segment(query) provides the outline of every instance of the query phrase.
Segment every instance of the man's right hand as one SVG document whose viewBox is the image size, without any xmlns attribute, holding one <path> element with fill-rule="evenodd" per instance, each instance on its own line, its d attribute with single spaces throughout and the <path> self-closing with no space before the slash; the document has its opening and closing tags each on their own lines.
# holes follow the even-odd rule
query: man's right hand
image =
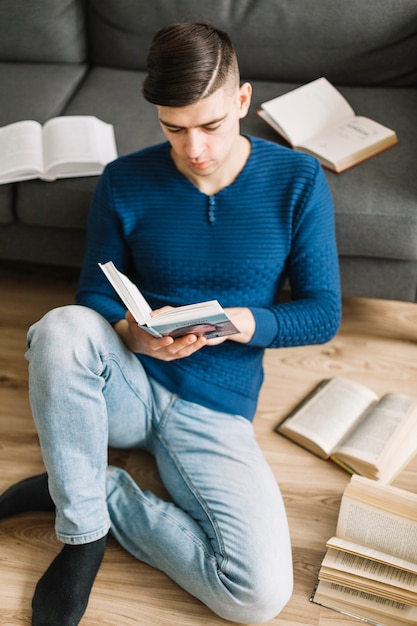
<svg viewBox="0 0 417 626">
<path fill-rule="evenodd" d="M 169 336 L 158 338 L 153 336 L 140 328 L 130 312 L 127 312 L 126 318 L 115 323 L 113 327 L 127 347 L 134 353 L 145 354 L 154 358 L 166 361 L 170 361 L 190 356 L 207 344 L 207 339 L 203 336 L 197 336 L 193 334 L 185 335 L 175 339 Z"/>
</svg>

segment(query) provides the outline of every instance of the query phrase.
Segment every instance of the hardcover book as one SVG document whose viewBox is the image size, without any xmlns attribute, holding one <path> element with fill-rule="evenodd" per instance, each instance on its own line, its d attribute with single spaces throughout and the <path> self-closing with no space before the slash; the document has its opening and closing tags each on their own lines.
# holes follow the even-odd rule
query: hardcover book
<svg viewBox="0 0 417 626">
<path fill-rule="evenodd" d="M 311 597 L 313 602 L 359 619 L 370 624 L 384 626 L 397 626 L 417 624 L 417 494 L 357 476 L 353 476 L 342 497 L 335 536 L 328 540 L 326 553 L 319 572 L 318 581 Z"/>
<path fill-rule="evenodd" d="M 0 184 L 39 178 L 46 181 L 51 181 L 60 178 L 100 175 L 106 164 L 118 157 L 113 126 L 93 116 L 62 116 L 48 120 L 43 126 L 35 120 L 24 120 L 0 128 Z"/>
<path fill-rule="evenodd" d="M 275 430 L 321 458 L 332 460 L 351 473 L 355 473 L 384 482 L 391 482 L 417 452 L 417 398 L 399 393 L 389 393 L 379 398 L 375 392 L 359 382 L 341 377 L 336 377 L 323 381 L 277 425 Z"/>
<path fill-rule="evenodd" d="M 125 305 L 141 328 L 156 337 L 171 336 L 175 338 L 187 334 L 205 335 L 208 339 L 220 337 L 238 333 L 239 331 L 231 321 L 217 300 L 212 300 L 168 309 L 151 316 L 152 309 L 136 285 L 126 276 L 116 268 L 112 261 L 103 264 L 99 263 L 100 267 Z"/>
<path fill-rule="evenodd" d="M 315 156 L 323 166 L 337 173 L 341 172 L 365 160 L 398 143 L 398 138 L 395 131 L 367 117 L 357 116 L 351 106 L 342 95 L 326 78 L 322 77 L 262 104 L 258 114 L 295 149 Z"/>
</svg>

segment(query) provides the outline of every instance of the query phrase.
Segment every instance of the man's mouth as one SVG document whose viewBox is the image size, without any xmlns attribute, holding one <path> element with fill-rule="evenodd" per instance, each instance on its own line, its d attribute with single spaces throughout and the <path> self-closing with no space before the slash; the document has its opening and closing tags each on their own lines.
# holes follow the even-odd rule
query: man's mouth
<svg viewBox="0 0 417 626">
<path fill-rule="evenodd" d="M 207 168 L 210 164 L 210 161 L 188 161 L 188 166 L 195 170 L 203 170 Z"/>
</svg>

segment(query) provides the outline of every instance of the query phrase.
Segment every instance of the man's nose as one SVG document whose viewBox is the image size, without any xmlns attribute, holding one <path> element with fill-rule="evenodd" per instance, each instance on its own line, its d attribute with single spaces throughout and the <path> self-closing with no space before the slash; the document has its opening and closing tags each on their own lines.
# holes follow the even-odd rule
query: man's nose
<svg viewBox="0 0 417 626">
<path fill-rule="evenodd" d="M 187 133 L 186 140 L 186 150 L 188 158 L 197 158 L 202 153 L 203 145 L 203 135 L 199 129 L 189 129 Z"/>
</svg>

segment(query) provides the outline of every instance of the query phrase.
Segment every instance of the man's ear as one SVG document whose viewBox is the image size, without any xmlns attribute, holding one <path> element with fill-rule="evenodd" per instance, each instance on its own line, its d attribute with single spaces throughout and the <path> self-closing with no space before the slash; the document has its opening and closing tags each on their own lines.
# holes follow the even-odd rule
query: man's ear
<svg viewBox="0 0 417 626">
<path fill-rule="evenodd" d="M 245 82 L 240 86 L 239 91 L 239 119 L 244 118 L 247 114 L 250 106 L 252 93 L 252 86 L 249 82 Z"/>
</svg>

